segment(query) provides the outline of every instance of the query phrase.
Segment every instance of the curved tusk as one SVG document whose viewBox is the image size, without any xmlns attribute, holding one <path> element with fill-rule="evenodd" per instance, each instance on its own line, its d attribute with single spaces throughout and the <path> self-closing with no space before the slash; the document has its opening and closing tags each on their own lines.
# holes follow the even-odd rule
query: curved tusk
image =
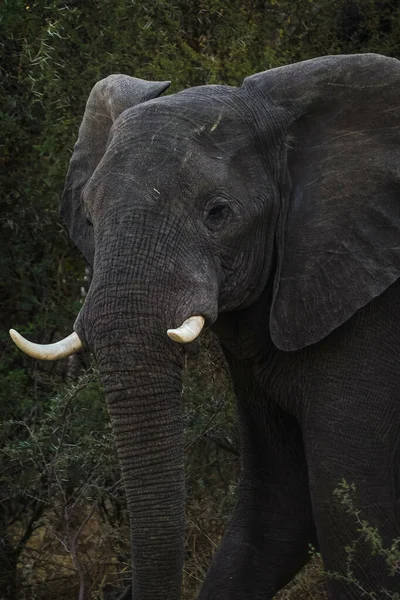
<svg viewBox="0 0 400 600">
<path fill-rule="evenodd" d="M 184 322 L 179 328 L 175 329 L 169 329 L 166 334 L 173 340 L 177 342 L 184 343 L 188 343 L 194 341 L 199 335 L 204 325 L 205 321 L 204 317 L 200 316 L 193 316 L 184 321 Z"/>
<path fill-rule="evenodd" d="M 52 344 L 38 344 L 28 341 L 15 330 L 11 329 L 9 332 L 11 337 L 16 345 L 25 353 L 34 358 L 42 360 L 55 360 L 67 357 L 75 353 L 84 347 L 79 337 L 75 332 L 62 340 Z"/>
</svg>

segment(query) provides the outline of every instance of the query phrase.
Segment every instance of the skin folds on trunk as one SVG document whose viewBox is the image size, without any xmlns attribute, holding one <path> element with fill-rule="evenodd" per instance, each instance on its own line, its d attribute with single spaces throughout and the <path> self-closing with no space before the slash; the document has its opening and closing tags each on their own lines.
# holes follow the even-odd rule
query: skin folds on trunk
<svg viewBox="0 0 400 600">
<path fill-rule="evenodd" d="M 181 577 L 183 553 L 184 507 L 183 432 L 181 402 L 181 377 L 182 361 L 181 352 L 176 352 L 168 338 L 162 341 L 164 348 L 148 338 L 149 346 L 127 340 L 124 344 L 108 345 L 98 349 L 96 353 L 102 381 L 105 390 L 126 491 L 132 534 L 133 577 L 132 596 L 135 600 L 176 600 L 180 597 Z"/>
</svg>

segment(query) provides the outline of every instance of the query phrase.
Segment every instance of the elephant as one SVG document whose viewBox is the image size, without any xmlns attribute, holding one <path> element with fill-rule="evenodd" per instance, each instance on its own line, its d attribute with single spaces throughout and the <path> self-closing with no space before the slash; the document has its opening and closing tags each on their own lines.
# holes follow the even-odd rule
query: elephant
<svg viewBox="0 0 400 600">
<path fill-rule="evenodd" d="M 185 505 L 181 379 L 185 344 L 195 340 L 205 326 L 216 332 L 226 358 L 236 394 L 241 453 L 237 504 L 198 596 L 202 600 L 268 600 L 290 581 L 308 560 L 310 544 L 321 551 L 328 577 L 327 586 L 329 599 L 355 599 L 366 593 L 375 598 L 392 597 L 400 588 L 400 569 L 389 553 L 375 550 L 359 531 L 361 519 L 376 529 L 386 550 L 400 534 L 400 225 L 400 64 L 396 59 L 374 54 L 323 56 L 249 75 L 240 86 L 204 85 L 163 96 L 171 82 L 151 82 L 124 75 L 112 75 L 96 83 L 89 97 L 68 170 L 60 210 L 71 237 L 93 269 L 93 280 L 69 338 L 42 348 L 12 331 L 13 339 L 30 355 L 49 360 L 66 356 L 84 347 L 94 353 L 104 387 L 126 491 L 130 522 L 133 570 L 130 596 L 135 600 L 179 600 L 181 591 Z M 343 479 L 352 486 L 357 514 L 345 509 L 334 492 Z M 351 577 L 347 576 L 351 550 Z"/>
</svg>

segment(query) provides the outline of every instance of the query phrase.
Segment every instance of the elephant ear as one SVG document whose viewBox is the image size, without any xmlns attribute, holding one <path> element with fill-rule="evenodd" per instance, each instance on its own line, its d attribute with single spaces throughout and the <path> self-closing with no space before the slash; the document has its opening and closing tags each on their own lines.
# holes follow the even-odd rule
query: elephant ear
<svg viewBox="0 0 400 600">
<path fill-rule="evenodd" d="M 96 83 L 90 94 L 71 159 L 64 189 L 60 204 L 60 212 L 66 224 L 72 239 L 82 252 L 89 263 L 93 265 L 94 253 L 93 227 L 87 216 L 83 200 L 85 188 L 102 158 L 106 149 L 111 127 L 116 118 L 124 111 L 129 108 L 157 97 L 163 93 L 169 86 L 171 82 L 151 82 L 124 75 L 114 74 Z"/>
<path fill-rule="evenodd" d="M 270 317 L 271 335 L 276 346 L 283 350 L 296 350 L 319 341 L 347 320 L 361 307 L 380 294 L 400 276 L 400 61 L 373 54 L 321 57 L 259 74 L 247 79 L 251 89 L 257 88 L 269 105 L 271 116 L 286 114 L 286 155 L 289 177 L 286 220 L 278 244 L 278 268 Z"/>
</svg>

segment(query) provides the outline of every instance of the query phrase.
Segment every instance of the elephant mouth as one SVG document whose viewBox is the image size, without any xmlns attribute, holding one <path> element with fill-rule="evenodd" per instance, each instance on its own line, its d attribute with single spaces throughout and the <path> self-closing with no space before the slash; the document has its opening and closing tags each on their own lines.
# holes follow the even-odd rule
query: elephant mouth
<svg viewBox="0 0 400 600">
<path fill-rule="evenodd" d="M 68 357 L 83 349 L 84 345 L 76 332 L 61 340 L 52 344 L 37 344 L 29 341 L 12 328 L 9 333 L 15 344 L 26 354 L 34 358 L 42 360 L 56 360 Z M 167 334 L 170 339 L 176 342 L 184 344 L 194 341 L 200 334 L 204 326 L 205 320 L 203 316 L 192 316 L 185 320 L 179 328 L 167 330 Z"/>
</svg>

